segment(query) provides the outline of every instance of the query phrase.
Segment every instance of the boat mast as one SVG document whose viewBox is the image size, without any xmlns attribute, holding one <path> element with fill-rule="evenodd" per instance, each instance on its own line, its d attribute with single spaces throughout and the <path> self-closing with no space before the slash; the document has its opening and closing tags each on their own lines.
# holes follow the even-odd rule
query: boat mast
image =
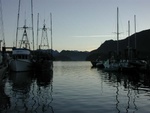
<svg viewBox="0 0 150 113">
<path fill-rule="evenodd" d="M 135 50 L 137 48 L 136 45 L 137 47 L 136 42 L 136 15 L 134 15 L 134 24 L 135 36 L 134 34 L 135 38 Z"/>
<path fill-rule="evenodd" d="M 130 45 L 130 38 L 129 40 L 130 32 L 130 21 L 128 21 L 128 48 Z"/>
<path fill-rule="evenodd" d="M 19 19 L 20 7 L 21 0 L 19 0 L 18 9 L 17 24 L 16 37 L 16 46 L 17 48 L 18 35 L 19 23 Z"/>
<path fill-rule="evenodd" d="M 22 39 L 20 44 L 20 48 L 25 48 L 30 49 L 30 44 L 28 39 L 27 30 L 28 29 L 30 28 L 26 26 L 26 21 L 25 19 L 24 26 L 22 28 L 24 31 L 22 37 Z"/>
<path fill-rule="evenodd" d="M 130 34 L 130 21 L 128 21 L 128 58 L 130 58 L 130 36 L 129 38 Z"/>
<path fill-rule="evenodd" d="M 41 49 L 49 49 L 49 43 L 47 34 L 47 30 L 45 22 L 45 20 L 44 18 L 44 22 L 42 30 L 41 43 L 39 48 Z M 44 48 L 41 48 L 42 47 Z M 46 48 L 46 47 L 47 47 L 48 48 Z"/>
<path fill-rule="evenodd" d="M 1 31 L 2 35 L 1 33 L 2 36 L 2 40 L 0 40 L 0 51 L 1 49 L 1 42 L 3 42 L 3 47 L 5 47 L 5 40 L 4 29 L 3 16 L 3 9 L 2 11 L 3 7 L 2 9 L 2 4 L 1 0 L 0 1 L 0 23 L 1 29 L 0 27 Z"/>
<path fill-rule="evenodd" d="M 53 42 L 52 37 L 53 39 L 52 34 L 52 13 L 50 13 L 50 26 L 51 38 L 51 53 L 53 56 L 53 51 L 52 53 L 53 49 L 52 51 L 53 47 Z"/>
<path fill-rule="evenodd" d="M 37 19 L 37 50 L 39 48 L 38 45 L 38 37 L 39 33 L 38 35 L 39 29 L 39 14 L 38 12 Z"/>
<path fill-rule="evenodd" d="M 31 0 L 31 13 L 32 25 L 32 35 L 33 43 L 32 41 L 33 45 L 33 51 L 34 49 L 34 32 L 33 19 L 33 0 Z"/>
<path fill-rule="evenodd" d="M 119 8 L 117 6 L 117 55 L 119 55 Z"/>
</svg>

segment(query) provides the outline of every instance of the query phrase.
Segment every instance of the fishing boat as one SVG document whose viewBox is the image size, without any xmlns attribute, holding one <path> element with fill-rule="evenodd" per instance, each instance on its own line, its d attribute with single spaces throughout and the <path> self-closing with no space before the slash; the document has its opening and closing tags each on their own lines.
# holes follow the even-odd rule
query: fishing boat
<svg viewBox="0 0 150 113">
<path fill-rule="evenodd" d="M 18 13 L 17 24 L 16 39 L 16 47 L 12 48 L 12 59 L 10 61 L 9 66 L 11 71 L 21 72 L 24 71 L 31 71 L 32 69 L 32 63 L 33 65 L 32 58 L 32 53 L 30 47 L 29 39 L 28 38 L 27 29 L 32 29 L 32 37 L 34 40 L 33 33 L 33 11 L 31 11 L 32 15 L 31 13 L 32 17 L 32 27 L 30 27 L 26 26 L 26 20 L 25 18 L 24 25 L 23 27 L 19 27 L 19 21 L 20 5 L 20 0 L 19 1 Z M 17 45 L 18 41 L 17 43 L 18 39 L 18 31 L 19 29 L 23 30 L 23 32 L 22 39 L 21 39 L 19 47 Z M 34 41 L 33 40 L 33 45 L 34 45 Z M 33 47 L 34 50 L 34 46 Z M 32 10 L 32 7 L 31 8 Z"/>
<path fill-rule="evenodd" d="M 38 35 L 37 36 L 37 49 L 34 53 L 34 64 L 35 70 L 43 70 L 48 69 L 52 70 L 53 68 L 53 62 L 52 47 L 52 15 L 50 12 L 50 23 L 51 27 L 50 25 L 51 37 L 51 50 L 49 44 L 49 39 L 47 31 L 49 29 L 46 26 L 45 19 L 44 22 L 42 29 L 42 33 L 41 40 L 40 44 L 38 44 Z M 38 34 L 39 28 L 38 23 L 37 28 L 37 34 Z M 39 13 L 38 15 L 38 19 L 37 24 L 39 21 Z"/>
<path fill-rule="evenodd" d="M 26 25 L 23 27 L 24 31 L 20 45 L 20 47 L 18 48 L 14 47 L 13 49 L 12 47 L 12 59 L 10 61 L 9 66 L 11 71 L 21 72 L 24 71 L 31 71 L 32 69 L 32 62 L 33 64 L 32 59 L 32 54 L 30 48 L 30 44 L 28 38 L 27 32 L 26 29 L 28 28 Z"/>
<path fill-rule="evenodd" d="M 23 48 L 13 48 L 12 53 L 12 58 L 9 65 L 11 71 L 16 71 L 17 72 L 24 71 L 28 71 L 32 70 L 32 61 L 31 56 L 32 58 L 31 51 L 29 49 Z"/>
</svg>

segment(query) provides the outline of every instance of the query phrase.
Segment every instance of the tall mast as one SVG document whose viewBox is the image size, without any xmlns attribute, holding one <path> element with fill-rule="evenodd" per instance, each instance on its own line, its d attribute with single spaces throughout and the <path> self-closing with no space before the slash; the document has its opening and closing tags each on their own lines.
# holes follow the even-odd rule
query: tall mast
<svg viewBox="0 0 150 113">
<path fill-rule="evenodd" d="M 16 37 L 16 47 L 17 47 L 18 35 L 18 31 L 19 23 L 19 19 L 20 7 L 21 0 L 19 0 L 18 9 L 18 10 L 17 23 L 17 24 Z"/>
<path fill-rule="evenodd" d="M 129 40 L 130 32 L 130 21 L 128 21 L 128 46 L 130 46 L 130 38 Z"/>
<path fill-rule="evenodd" d="M 26 26 L 26 21 L 25 19 L 24 25 L 25 26 L 21 27 L 24 31 L 22 37 L 22 39 L 20 44 L 20 48 L 26 48 L 30 49 L 30 44 L 28 39 L 27 30 L 28 29 L 30 28 Z"/>
<path fill-rule="evenodd" d="M 117 6 L 117 55 L 119 55 L 119 8 Z"/>
<path fill-rule="evenodd" d="M 128 21 L 128 58 L 130 58 L 130 36 L 129 38 L 130 34 L 130 21 Z"/>
<path fill-rule="evenodd" d="M 135 50 L 137 48 L 136 45 L 137 47 L 136 42 L 136 15 L 134 15 L 134 24 L 135 36 L 134 34 L 135 38 Z"/>
<path fill-rule="evenodd" d="M 51 37 L 51 55 L 52 53 L 53 46 L 52 33 L 52 13 L 50 13 L 50 25 Z"/>
<path fill-rule="evenodd" d="M 1 31 L 2 39 L 1 41 L 0 39 L 0 44 L 2 40 L 2 43 L 3 41 L 3 47 L 5 47 L 5 39 L 4 30 L 3 17 L 3 9 L 2 11 L 3 7 L 2 9 L 2 4 L 1 0 L 0 1 L 0 25 L 1 29 L 0 27 Z M 1 49 L 1 44 L 0 45 L 0 51 Z"/>
<path fill-rule="evenodd" d="M 40 49 L 49 49 L 49 43 L 48 39 L 47 30 L 45 22 L 45 20 L 44 18 L 44 22 L 42 30 L 42 35 L 41 40 Z M 44 48 L 41 48 L 42 47 Z"/>
<path fill-rule="evenodd" d="M 39 14 L 38 12 L 37 19 L 37 50 L 39 48 L 38 45 L 38 38 L 39 26 Z"/>
<path fill-rule="evenodd" d="M 33 45 L 33 51 L 34 49 L 34 32 L 33 19 L 33 0 L 31 0 L 31 13 L 32 25 L 32 35 L 33 43 L 32 41 Z"/>
</svg>

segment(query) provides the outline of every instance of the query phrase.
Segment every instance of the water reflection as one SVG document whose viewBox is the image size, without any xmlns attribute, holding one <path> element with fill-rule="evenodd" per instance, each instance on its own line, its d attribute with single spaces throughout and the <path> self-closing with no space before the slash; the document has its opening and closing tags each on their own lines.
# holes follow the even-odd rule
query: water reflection
<svg viewBox="0 0 150 113">
<path fill-rule="evenodd" d="M 19 94 L 20 93 L 24 94 L 28 94 L 30 90 L 30 87 L 32 83 L 32 73 L 30 72 L 16 72 L 18 73 L 12 72 L 9 77 L 10 83 L 12 83 L 12 89 L 14 92 Z"/>
<path fill-rule="evenodd" d="M 45 70 L 45 71 L 31 72 L 24 72 L 10 73 L 9 76 L 8 81 L 9 81 L 5 86 L 1 87 L 0 88 L 0 105 L 4 105 L 1 107 L 1 111 L 8 112 L 8 113 L 11 112 L 17 113 L 22 112 L 53 112 L 53 108 L 51 105 L 51 104 L 53 100 L 52 94 L 53 90 L 52 82 L 53 76 L 53 72 L 48 70 Z M 4 100 L 1 100 L 2 94 L 3 96 Z M 7 89 L 6 91 L 3 89 Z M 5 104 L 5 109 L 4 107 Z M 6 95 L 7 94 L 9 95 Z"/>
<path fill-rule="evenodd" d="M 11 107 L 10 98 L 5 92 L 4 89 L 4 84 L 2 82 L 0 85 L 0 111 L 4 109 L 7 109 Z"/>
<path fill-rule="evenodd" d="M 103 76 L 104 81 L 108 83 L 110 85 L 114 86 L 116 89 L 116 109 L 118 113 L 122 112 L 123 110 L 122 105 L 125 104 L 126 113 L 131 112 L 136 112 L 138 109 L 138 105 L 136 101 L 136 100 L 140 94 L 146 94 L 146 96 L 150 96 L 150 95 L 147 94 L 150 94 L 150 76 L 146 74 L 139 73 L 137 74 L 131 74 L 115 73 L 105 73 L 104 78 Z"/>
<path fill-rule="evenodd" d="M 37 83 L 38 86 L 42 86 L 47 87 L 51 84 L 53 76 L 53 71 L 51 70 L 41 70 L 43 71 L 39 71 L 36 73 Z"/>
<path fill-rule="evenodd" d="M 50 110 L 52 113 L 54 113 L 53 106 L 52 108 L 51 104 L 53 100 L 52 94 L 53 92 L 53 86 L 52 84 L 53 80 L 52 82 L 53 76 L 53 72 L 54 71 L 45 69 L 41 71 L 38 71 L 36 74 L 36 81 L 37 85 L 36 94 L 32 94 L 35 95 L 37 95 L 38 96 L 36 100 L 37 100 L 38 104 L 35 109 L 38 111 L 39 111 L 39 107 L 42 111 L 43 112 L 47 112 L 49 113 Z M 41 98 L 38 98 L 39 97 Z"/>
<path fill-rule="evenodd" d="M 118 100 L 119 92 L 118 83 L 117 81 L 116 92 L 116 108 L 118 112 L 119 113 L 120 113 L 120 111 L 118 107 L 119 105 L 119 98 Z"/>
</svg>

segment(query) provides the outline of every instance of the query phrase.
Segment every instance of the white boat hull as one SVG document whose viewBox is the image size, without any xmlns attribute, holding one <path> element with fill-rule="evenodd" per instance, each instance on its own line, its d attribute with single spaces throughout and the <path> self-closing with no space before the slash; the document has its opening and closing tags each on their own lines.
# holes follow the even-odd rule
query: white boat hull
<svg viewBox="0 0 150 113">
<path fill-rule="evenodd" d="M 32 62 L 30 60 L 26 59 L 12 59 L 9 66 L 10 66 L 10 70 L 13 71 L 20 72 L 27 71 L 31 71 L 32 69 Z"/>
<path fill-rule="evenodd" d="M 120 66 L 119 62 L 110 62 L 108 59 L 104 64 L 104 70 L 107 71 L 118 71 L 120 67 Z"/>
</svg>

